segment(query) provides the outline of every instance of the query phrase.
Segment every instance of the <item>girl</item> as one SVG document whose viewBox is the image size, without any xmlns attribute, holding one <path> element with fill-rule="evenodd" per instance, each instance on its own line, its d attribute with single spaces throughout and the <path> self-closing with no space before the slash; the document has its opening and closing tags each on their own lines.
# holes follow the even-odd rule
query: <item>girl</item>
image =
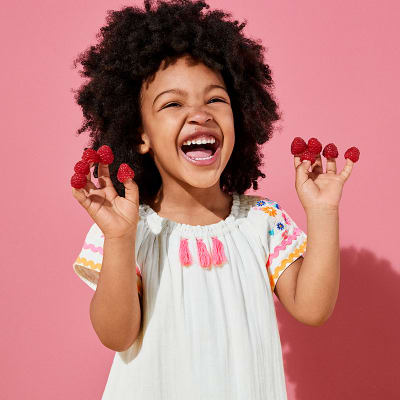
<svg viewBox="0 0 400 400">
<path fill-rule="evenodd" d="M 105 143 L 112 148 L 115 158 L 110 167 L 100 163 L 94 170 L 98 188 L 88 174 L 86 188 L 72 190 L 74 196 L 94 220 L 73 269 L 95 292 L 90 305 L 90 318 L 95 331 L 102 343 L 116 352 L 102 399 L 243 399 L 287 399 L 280 339 L 272 294 L 276 295 L 290 314 L 300 322 L 313 326 L 322 325 L 332 313 L 338 292 L 339 274 L 338 209 L 344 182 L 349 177 L 353 163 L 349 160 L 341 173 L 337 175 L 335 160 L 328 160 L 324 174 L 320 157 L 312 166 L 294 156 L 296 191 L 307 215 L 308 238 L 279 203 L 268 198 L 243 194 L 249 188 L 257 189 L 257 178 L 266 176 L 259 170 L 262 156 L 258 146 L 271 138 L 273 122 L 280 118 L 272 94 L 271 70 L 263 61 L 262 46 L 243 36 L 241 31 L 245 25 L 223 19 L 231 15 L 218 11 L 201 12 L 210 7 L 204 2 L 177 1 L 159 2 L 157 10 L 146 0 L 144 11 L 133 6 L 110 12 L 97 44 L 78 57 L 88 81 L 79 89 L 76 98 L 86 119 L 79 133 L 89 129 L 94 151 Z M 116 177 L 120 163 L 129 163 L 136 176 L 120 184 Z"/>
</svg>

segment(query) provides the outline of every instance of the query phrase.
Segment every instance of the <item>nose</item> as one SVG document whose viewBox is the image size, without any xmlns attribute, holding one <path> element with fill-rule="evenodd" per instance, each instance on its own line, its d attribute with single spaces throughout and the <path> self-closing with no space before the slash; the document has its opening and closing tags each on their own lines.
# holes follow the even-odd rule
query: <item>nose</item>
<svg viewBox="0 0 400 400">
<path fill-rule="evenodd" d="M 195 111 L 189 116 L 188 121 L 189 123 L 193 123 L 193 122 L 197 123 L 204 124 L 211 120 L 213 120 L 213 117 L 207 112 L 200 110 L 196 110 L 198 111 Z"/>
</svg>

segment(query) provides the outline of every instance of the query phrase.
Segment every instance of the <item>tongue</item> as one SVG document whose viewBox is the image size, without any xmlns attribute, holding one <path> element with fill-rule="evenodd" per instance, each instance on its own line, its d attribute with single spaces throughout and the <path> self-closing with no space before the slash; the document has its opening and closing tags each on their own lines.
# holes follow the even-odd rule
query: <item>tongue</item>
<svg viewBox="0 0 400 400">
<path fill-rule="evenodd" d="M 186 155 L 191 158 L 201 158 L 210 157 L 208 156 L 212 155 L 212 150 L 200 147 L 195 150 L 191 150 L 186 152 Z"/>
</svg>

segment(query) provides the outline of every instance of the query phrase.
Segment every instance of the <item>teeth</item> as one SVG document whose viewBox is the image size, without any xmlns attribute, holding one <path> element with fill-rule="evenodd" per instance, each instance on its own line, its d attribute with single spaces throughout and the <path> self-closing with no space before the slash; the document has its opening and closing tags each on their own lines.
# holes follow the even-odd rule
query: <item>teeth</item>
<svg viewBox="0 0 400 400">
<path fill-rule="evenodd" d="M 198 161 L 201 160 L 205 160 L 210 159 L 214 156 L 212 155 L 204 158 L 194 158 L 194 160 Z"/>
<path fill-rule="evenodd" d="M 198 144 L 205 144 L 209 143 L 212 144 L 216 142 L 215 138 L 212 138 L 208 139 L 199 139 L 191 141 L 192 140 L 187 140 L 187 141 L 183 143 L 183 145 Z"/>
</svg>

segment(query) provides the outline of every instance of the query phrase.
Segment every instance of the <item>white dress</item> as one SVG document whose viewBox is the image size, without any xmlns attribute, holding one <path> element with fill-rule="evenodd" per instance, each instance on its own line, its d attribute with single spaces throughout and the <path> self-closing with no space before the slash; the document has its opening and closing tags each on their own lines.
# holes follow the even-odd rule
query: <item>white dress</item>
<svg viewBox="0 0 400 400">
<path fill-rule="evenodd" d="M 140 215 L 135 244 L 138 283 L 142 309 L 142 326 L 140 335 L 128 351 L 116 352 L 103 395 L 102 400 L 189 400 L 287 400 L 281 345 L 272 293 L 278 279 L 286 268 L 306 252 L 307 236 L 275 201 L 266 198 L 234 193 L 230 215 L 226 219 L 212 225 L 196 226 L 181 224 L 162 217 L 147 205 L 140 205 Z M 85 283 L 95 290 L 101 265 L 104 238 L 98 226 L 94 223 L 88 233 L 81 251 L 73 266 L 74 270 Z M 214 251 L 217 241 L 224 247 L 218 251 L 225 261 L 222 265 L 215 265 Z M 182 244 L 186 244 L 186 265 L 180 251 Z M 212 264 L 206 268 L 204 261 L 208 254 Z"/>
</svg>

